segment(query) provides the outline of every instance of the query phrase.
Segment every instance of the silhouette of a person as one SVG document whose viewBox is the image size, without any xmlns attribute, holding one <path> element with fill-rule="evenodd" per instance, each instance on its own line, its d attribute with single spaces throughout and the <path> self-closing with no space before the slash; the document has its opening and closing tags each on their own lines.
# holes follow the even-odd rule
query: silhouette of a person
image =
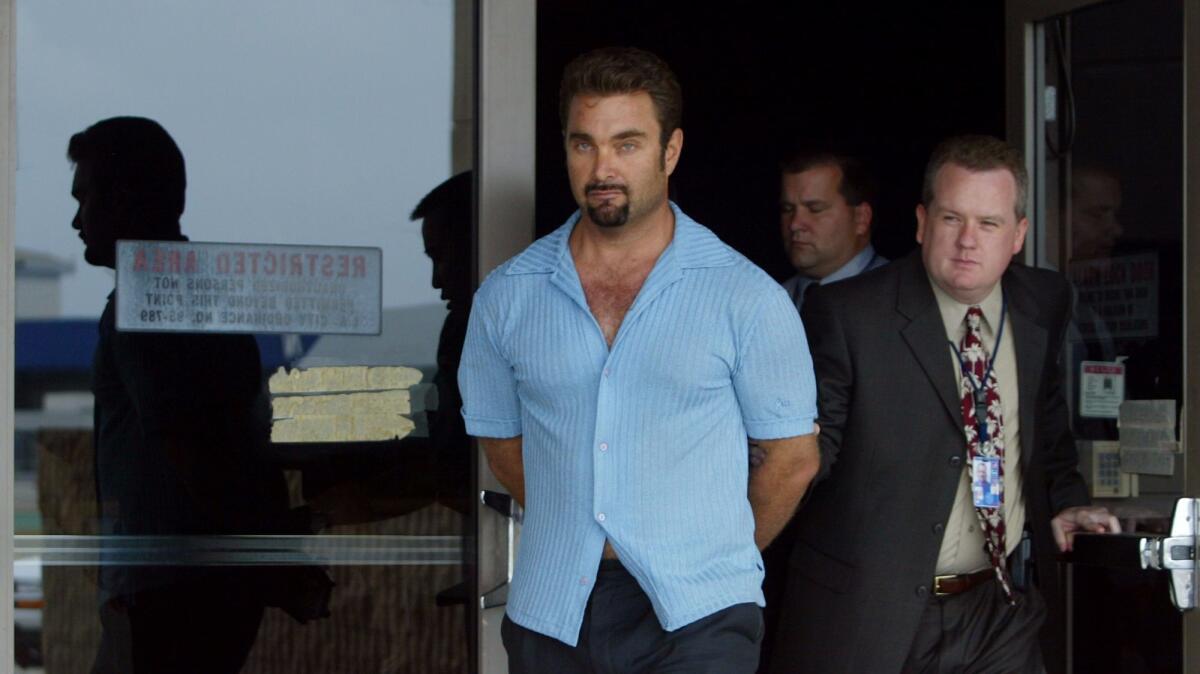
<svg viewBox="0 0 1200 674">
<path fill-rule="evenodd" d="M 107 536 L 169 536 L 275 533 L 292 528 L 283 473 L 270 465 L 260 451 L 266 441 L 261 361 L 255 340 L 249 335 L 122 332 L 115 328 L 113 291 L 101 317 L 93 367 L 95 471 L 101 533 Z M 255 640 L 265 605 L 260 572 L 229 567 L 102 565 L 100 572 L 100 612 L 103 636 L 92 674 L 163 672 L 235 673 L 240 670 Z M 80 206 L 72 224 L 85 244 L 85 260 L 94 265 L 114 268 L 117 239 L 185 241 L 180 226 L 186 183 L 184 160 L 174 141 L 158 123 L 145 118 L 119 117 L 101 121 L 71 137 L 67 154 L 75 169 L 72 194 Z"/>
<path fill-rule="evenodd" d="M 472 173 L 464 172 L 447 179 L 422 198 L 409 217 L 422 222 L 422 235 L 426 253 L 432 263 L 431 285 L 447 303 L 448 312 L 440 333 L 436 357 L 437 368 L 432 381 L 437 393 L 437 409 L 426 410 L 428 437 L 409 436 L 399 440 L 399 451 L 388 450 L 389 464 L 382 468 L 368 463 L 370 474 L 360 467 L 355 476 L 322 487 L 313 504 L 330 524 L 340 525 L 382 520 L 407 514 L 437 501 L 463 515 L 471 512 L 470 466 L 471 446 L 460 411 L 462 403 L 456 379 L 474 290 L 471 271 Z M 318 482 L 322 476 L 336 475 L 337 467 L 321 464 L 313 472 Z"/>
<path fill-rule="evenodd" d="M 437 371 L 433 380 L 438 392 L 438 410 L 430 414 L 430 437 L 435 451 L 438 482 L 438 500 L 461 513 L 469 513 L 469 491 L 470 443 L 460 411 L 462 404 L 457 377 L 474 290 L 471 270 L 472 172 L 462 172 L 443 182 L 421 200 L 410 216 L 412 220 L 422 220 L 422 234 L 426 253 L 433 265 L 431 284 L 447 303 L 448 313 L 440 334 L 437 352 Z"/>
</svg>

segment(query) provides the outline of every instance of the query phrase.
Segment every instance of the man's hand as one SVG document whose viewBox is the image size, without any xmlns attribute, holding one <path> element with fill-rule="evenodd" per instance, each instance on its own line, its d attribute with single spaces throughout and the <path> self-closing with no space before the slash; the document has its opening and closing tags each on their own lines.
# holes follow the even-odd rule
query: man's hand
<svg viewBox="0 0 1200 674">
<path fill-rule="evenodd" d="M 1078 506 L 1064 509 L 1051 520 L 1051 528 L 1056 542 L 1061 552 L 1068 552 L 1072 549 L 1073 535 L 1082 531 L 1097 533 L 1121 533 L 1121 528 L 1117 518 L 1110 513 L 1106 508 L 1093 506 Z"/>
</svg>

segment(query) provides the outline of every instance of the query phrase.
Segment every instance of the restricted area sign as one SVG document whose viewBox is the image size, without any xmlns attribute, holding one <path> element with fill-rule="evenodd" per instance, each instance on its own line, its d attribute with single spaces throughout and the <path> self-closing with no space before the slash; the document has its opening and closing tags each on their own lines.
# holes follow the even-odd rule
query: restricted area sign
<svg viewBox="0 0 1200 674">
<path fill-rule="evenodd" d="M 121 240 L 117 243 L 116 304 L 117 329 L 124 331 L 213 332 L 224 333 L 379 334 L 381 330 L 382 252 L 378 247 L 310 246 Z"/>
</svg>

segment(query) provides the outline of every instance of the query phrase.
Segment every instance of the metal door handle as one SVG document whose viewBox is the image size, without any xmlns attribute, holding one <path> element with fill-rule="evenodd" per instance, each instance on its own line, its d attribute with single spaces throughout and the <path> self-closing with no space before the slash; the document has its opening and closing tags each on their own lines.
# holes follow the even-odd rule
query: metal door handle
<svg viewBox="0 0 1200 674">
<path fill-rule="evenodd" d="M 1172 521 L 1171 536 L 1143 539 L 1141 547 L 1142 568 L 1169 571 L 1171 579 L 1171 598 L 1174 605 L 1181 611 L 1193 610 L 1197 605 L 1196 577 L 1197 565 L 1197 522 L 1200 517 L 1200 500 L 1189 498 L 1182 498 L 1177 501 Z"/>
<path fill-rule="evenodd" d="M 1200 519 L 1200 500 L 1182 497 L 1176 503 L 1169 535 L 1109 534 L 1078 534 L 1075 539 L 1071 563 L 1075 564 L 1169 572 L 1171 600 L 1179 611 L 1193 610 L 1197 605 L 1197 524 Z"/>
<path fill-rule="evenodd" d="M 487 609 L 506 605 L 509 587 L 509 582 L 503 582 L 495 588 L 483 594 L 481 598 L 481 609 Z"/>
<path fill-rule="evenodd" d="M 512 580 L 515 564 L 516 539 L 518 535 L 518 527 L 523 521 L 523 509 L 510 494 L 483 489 L 480 493 L 480 500 L 483 505 L 505 516 L 506 520 L 505 552 L 506 566 L 505 578 L 494 588 L 483 593 L 480 599 L 481 608 L 486 609 L 502 606 L 506 604 L 510 584 Z"/>
<path fill-rule="evenodd" d="M 480 491 L 480 499 L 482 504 L 507 517 L 512 518 L 515 522 L 519 523 L 523 522 L 523 508 L 515 500 L 512 496 L 501 492 L 486 490 Z"/>
</svg>

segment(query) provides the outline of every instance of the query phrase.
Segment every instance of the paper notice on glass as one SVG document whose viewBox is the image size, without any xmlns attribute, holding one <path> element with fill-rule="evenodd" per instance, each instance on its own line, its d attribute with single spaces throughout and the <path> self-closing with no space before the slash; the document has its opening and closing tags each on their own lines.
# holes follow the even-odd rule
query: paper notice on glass
<svg viewBox="0 0 1200 674">
<path fill-rule="evenodd" d="M 1119 427 L 1133 426 L 1169 428 L 1173 434 L 1176 421 L 1176 400 L 1129 400 L 1122 403 L 1120 407 Z"/>
<path fill-rule="evenodd" d="M 1122 446 L 1120 453 L 1120 464 L 1122 472 L 1167 476 L 1173 475 L 1175 466 L 1175 452 L 1169 448 L 1137 449 L 1128 449 Z"/>
<path fill-rule="evenodd" d="M 1079 393 L 1079 413 L 1080 417 L 1118 419 L 1120 411 L 1120 406 L 1124 399 L 1125 364 L 1116 362 L 1096 361 L 1082 361 L 1081 366 Z"/>
<path fill-rule="evenodd" d="M 1150 401 L 1126 401 L 1121 404 L 1118 423 L 1120 438 L 1121 468 L 1122 472 L 1170 476 L 1174 474 L 1175 456 L 1180 449 L 1175 437 L 1176 405 L 1174 400 L 1154 400 Z"/>
<path fill-rule="evenodd" d="M 117 244 L 116 279 L 116 322 L 118 331 L 145 332 L 236 333 L 378 335 L 381 331 L 382 253 L 379 248 L 228 243 L 121 240 Z"/>
<path fill-rule="evenodd" d="M 1122 426 L 1120 430 L 1120 441 L 1122 448 L 1137 449 L 1165 449 L 1172 450 L 1174 445 L 1173 429 Z"/>
</svg>

